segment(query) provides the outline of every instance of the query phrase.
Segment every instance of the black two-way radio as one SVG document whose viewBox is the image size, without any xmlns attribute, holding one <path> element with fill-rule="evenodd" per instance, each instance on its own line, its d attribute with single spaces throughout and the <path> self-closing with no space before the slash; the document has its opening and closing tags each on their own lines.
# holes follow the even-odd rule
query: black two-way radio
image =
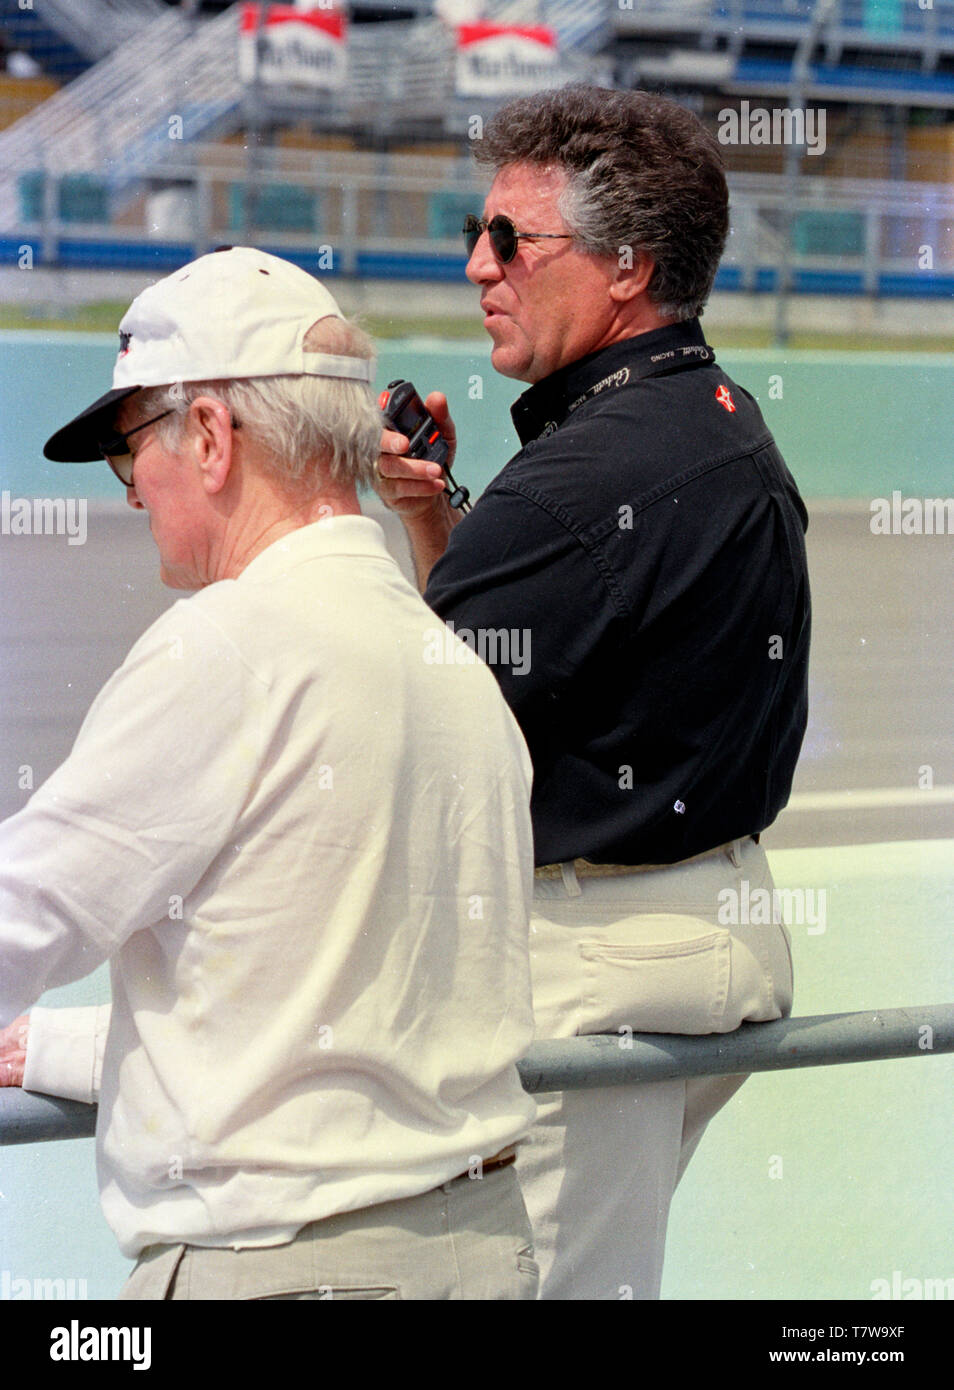
<svg viewBox="0 0 954 1390">
<path fill-rule="evenodd" d="M 465 512 L 470 510 L 468 489 L 457 485 L 447 465 L 448 447 L 434 419 L 427 410 L 417 391 L 409 381 L 398 379 L 389 383 L 379 398 L 379 406 L 390 425 L 409 439 L 406 456 L 439 463 L 445 474 L 445 488 L 450 494 L 448 504 Z"/>
</svg>

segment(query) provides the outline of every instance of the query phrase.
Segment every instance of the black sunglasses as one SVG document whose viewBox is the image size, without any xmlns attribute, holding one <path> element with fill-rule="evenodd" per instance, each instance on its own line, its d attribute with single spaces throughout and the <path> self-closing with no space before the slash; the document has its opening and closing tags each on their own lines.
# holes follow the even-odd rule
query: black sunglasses
<svg viewBox="0 0 954 1390">
<path fill-rule="evenodd" d="M 499 214 L 488 221 L 472 215 L 466 215 L 462 231 L 468 256 L 472 255 L 483 232 L 488 231 L 493 252 L 500 263 L 506 264 L 513 260 L 517 252 L 519 239 L 573 239 L 571 234 L 558 234 L 518 232 L 510 219 L 503 215 Z"/>
<path fill-rule="evenodd" d="M 135 427 L 124 434 L 114 433 L 98 443 L 98 448 L 120 481 L 127 487 L 132 487 L 134 458 L 128 447 L 127 441 L 130 436 L 163 419 L 173 412 L 168 410 L 161 414 Z"/>
<path fill-rule="evenodd" d="M 127 487 L 132 487 L 133 481 L 134 457 L 128 447 L 127 441 L 130 436 L 165 418 L 174 412 L 170 409 L 123 434 L 115 433 L 98 443 L 98 448 L 119 480 Z M 230 427 L 237 431 L 240 427 L 240 421 L 230 416 Z"/>
</svg>

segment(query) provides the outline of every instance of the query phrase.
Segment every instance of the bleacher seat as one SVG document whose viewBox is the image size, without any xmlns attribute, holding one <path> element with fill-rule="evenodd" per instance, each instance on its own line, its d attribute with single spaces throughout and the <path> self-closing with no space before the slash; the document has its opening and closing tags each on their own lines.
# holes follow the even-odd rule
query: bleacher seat
<svg viewBox="0 0 954 1390">
<path fill-rule="evenodd" d="M 474 192 L 439 191 L 431 195 L 428 207 L 428 236 L 433 239 L 460 239 L 465 215 L 479 213 L 480 209 L 476 205 Z"/>
<path fill-rule="evenodd" d="M 845 256 L 853 257 L 863 256 L 865 248 L 865 222 L 862 212 L 834 210 L 828 211 L 804 210 L 797 213 L 794 220 L 793 239 L 796 252 L 801 255 Z"/>
<path fill-rule="evenodd" d="M 257 188 L 255 201 L 249 212 L 250 220 L 255 228 L 272 231 L 297 232 L 315 232 L 317 224 L 318 198 L 313 191 L 292 184 L 272 183 Z M 247 189 L 245 183 L 230 183 L 229 188 L 229 226 L 231 231 L 239 231 L 244 227 Z"/>
<path fill-rule="evenodd" d="M 90 174 L 79 173 L 60 177 L 59 181 L 56 214 L 60 221 L 77 224 L 84 223 L 105 223 L 109 221 L 109 193 L 106 181 Z M 26 222 L 39 221 L 43 219 L 46 176 L 42 169 L 23 172 L 18 178 L 18 192 L 21 217 Z"/>
</svg>

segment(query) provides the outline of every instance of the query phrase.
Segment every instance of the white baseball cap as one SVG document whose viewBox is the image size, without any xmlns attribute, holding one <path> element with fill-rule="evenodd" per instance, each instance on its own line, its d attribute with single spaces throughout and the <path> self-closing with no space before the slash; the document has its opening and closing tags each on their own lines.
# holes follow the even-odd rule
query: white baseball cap
<svg viewBox="0 0 954 1390">
<path fill-rule="evenodd" d="M 223 247 L 192 262 L 143 291 L 133 302 L 119 325 L 120 346 L 110 390 L 53 435 L 44 446 L 44 456 L 56 462 L 92 461 L 101 457 L 99 442 L 111 432 L 117 403 L 144 387 L 217 379 L 237 379 L 283 375 L 315 375 L 371 382 L 375 368 L 374 360 L 305 351 L 303 341 L 314 322 L 329 316 L 344 318 L 333 296 L 316 278 L 290 262 L 250 247 Z"/>
</svg>

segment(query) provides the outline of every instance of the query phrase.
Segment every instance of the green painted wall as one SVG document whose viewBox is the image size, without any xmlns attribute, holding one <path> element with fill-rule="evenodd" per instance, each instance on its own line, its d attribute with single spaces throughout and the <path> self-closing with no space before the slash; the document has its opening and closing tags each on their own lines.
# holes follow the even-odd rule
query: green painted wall
<svg viewBox="0 0 954 1390">
<path fill-rule="evenodd" d="M 954 494 L 954 357 L 934 354 L 904 355 L 734 349 L 721 352 L 716 353 L 730 374 L 757 398 L 805 497 L 872 498 L 900 490 L 908 496 Z M 18 495 L 122 496 L 106 465 L 51 465 L 42 460 L 42 442 L 60 425 L 109 387 L 116 343 L 110 335 L 0 333 L 0 486 Z M 475 494 L 484 487 L 518 446 L 508 412 L 522 385 L 497 376 L 490 365 L 488 345 L 417 339 L 385 342 L 379 358 L 378 385 L 400 376 L 412 379 L 422 393 L 439 388 L 448 394 L 461 443 L 456 474 Z"/>
</svg>

